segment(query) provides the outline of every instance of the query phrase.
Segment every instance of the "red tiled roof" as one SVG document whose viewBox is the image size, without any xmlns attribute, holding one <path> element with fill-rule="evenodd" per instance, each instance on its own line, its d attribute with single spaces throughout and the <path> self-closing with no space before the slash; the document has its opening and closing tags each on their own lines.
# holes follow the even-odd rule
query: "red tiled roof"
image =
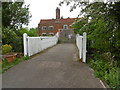
<svg viewBox="0 0 120 90">
<path fill-rule="evenodd" d="M 65 22 L 70 23 L 71 23 L 75 21 L 76 18 L 67 18 L 65 19 L 42 19 L 39 24 L 52 23 L 59 23 L 57 22 L 62 23 L 67 23 Z"/>
</svg>

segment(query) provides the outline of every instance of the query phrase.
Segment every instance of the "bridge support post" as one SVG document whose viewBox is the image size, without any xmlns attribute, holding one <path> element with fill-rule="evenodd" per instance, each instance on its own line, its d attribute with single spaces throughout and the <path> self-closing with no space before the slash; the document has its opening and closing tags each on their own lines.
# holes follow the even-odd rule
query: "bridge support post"
<svg viewBox="0 0 120 90">
<path fill-rule="evenodd" d="M 86 37 L 86 32 L 84 32 L 83 35 L 83 62 L 86 62 L 86 51 L 87 53 L 86 48 L 86 40 L 87 42 Z"/>
<path fill-rule="evenodd" d="M 24 56 L 27 56 L 27 50 L 28 52 L 27 47 L 27 34 L 25 32 L 23 35 L 23 40 L 24 52 Z"/>
</svg>

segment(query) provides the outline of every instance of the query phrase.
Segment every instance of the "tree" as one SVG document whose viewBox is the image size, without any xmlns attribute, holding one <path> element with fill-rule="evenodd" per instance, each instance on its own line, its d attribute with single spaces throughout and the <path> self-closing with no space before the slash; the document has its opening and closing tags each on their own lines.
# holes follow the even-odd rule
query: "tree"
<svg viewBox="0 0 120 90">
<path fill-rule="evenodd" d="M 83 19 L 84 18 L 86 18 L 88 21 L 90 17 L 91 18 L 90 22 L 86 22 L 84 26 L 82 27 L 81 28 L 81 23 L 85 23 L 82 21 L 77 22 L 74 26 L 75 26 L 75 30 L 79 30 L 78 32 L 80 33 L 84 31 L 87 32 L 88 36 L 88 39 L 92 40 L 92 47 L 104 52 L 111 52 L 112 56 L 113 58 L 114 56 L 114 60 L 119 60 L 120 56 L 119 54 L 118 56 L 118 52 L 120 52 L 120 21 L 120 16 L 119 18 L 120 12 L 120 1 L 118 2 L 91 2 L 93 3 L 88 2 L 84 2 L 76 1 L 71 8 L 71 11 L 77 7 L 78 6 L 79 6 L 85 7 L 81 10 L 81 14 L 79 15 L 84 15 Z M 69 3 L 75 0 L 64 0 L 64 1 L 59 4 L 62 4 L 64 2 Z M 79 25 L 79 26 L 77 25 L 78 23 Z"/>
<path fill-rule="evenodd" d="M 26 28 L 22 28 L 16 33 L 21 37 L 23 37 L 23 34 L 26 33 L 28 34 L 29 32 Z"/>
<path fill-rule="evenodd" d="M 13 2 L 12 1 L 6 2 L 2 2 L 2 43 L 5 44 L 9 44 L 14 48 L 12 49 L 16 52 L 23 52 L 23 36 L 20 32 L 19 30 L 22 28 L 22 25 L 27 25 L 29 22 L 29 18 L 30 20 L 31 16 L 29 12 L 29 5 L 24 5 L 24 2 L 17 2 L 17 0 Z"/>
<path fill-rule="evenodd" d="M 29 30 L 25 28 L 21 28 L 18 32 L 18 35 L 21 37 L 23 37 L 24 32 L 25 33 L 29 36 L 31 37 L 38 36 L 37 29 L 35 28 L 36 29 L 32 28 Z"/>
<path fill-rule="evenodd" d="M 29 36 L 38 36 L 38 34 L 37 29 L 33 28 L 31 28 L 28 33 Z"/>
<path fill-rule="evenodd" d="M 18 36 L 15 32 L 14 30 L 9 27 L 5 28 L 3 28 L 2 31 L 2 42 L 3 46 L 5 44 L 10 44 L 13 48 L 14 51 L 18 52 L 22 52 L 23 50 L 23 44 L 22 37 L 18 37 Z"/>
<path fill-rule="evenodd" d="M 30 13 L 29 12 L 29 5 L 24 5 L 24 2 L 2 2 L 2 16 L 3 14 L 2 21 L 2 26 L 5 27 L 10 26 L 11 28 L 15 28 L 16 29 L 21 28 L 23 24 L 26 25 L 28 25 L 29 21 L 29 20 L 31 17 Z"/>
</svg>

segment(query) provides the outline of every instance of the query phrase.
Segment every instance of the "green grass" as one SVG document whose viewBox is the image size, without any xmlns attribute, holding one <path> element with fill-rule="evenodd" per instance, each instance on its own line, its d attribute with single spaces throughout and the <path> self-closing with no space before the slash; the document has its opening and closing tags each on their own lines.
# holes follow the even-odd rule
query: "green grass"
<svg viewBox="0 0 120 90">
<path fill-rule="evenodd" d="M 109 86 L 111 88 L 114 90 L 118 90 L 118 87 L 120 90 L 120 86 L 119 73 L 120 68 L 118 67 L 116 66 L 118 65 L 112 65 L 110 61 L 105 59 L 107 57 L 103 58 L 102 55 L 97 55 L 99 56 L 96 55 L 94 59 L 89 60 L 89 62 L 88 63 L 90 67 L 94 69 L 95 73 L 94 71 L 95 76 L 106 82 Z"/>
<path fill-rule="evenodd" d="M 7 60 L 4 60 L 2 63 L 2 68 L 1 72 L 3 73 L 7 71 L 9 69 L 16 65 L 25 60 L 29 60 L 31 58 L 28 56 L 23 56 L 25 57 L 18 58 L 15 60 L 11 62 L 7 62 Z"/>
</svg>

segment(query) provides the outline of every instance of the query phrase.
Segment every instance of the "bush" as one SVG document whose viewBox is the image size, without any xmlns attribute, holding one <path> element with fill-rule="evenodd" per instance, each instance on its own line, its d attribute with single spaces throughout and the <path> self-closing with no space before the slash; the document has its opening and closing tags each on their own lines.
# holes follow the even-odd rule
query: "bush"
<svg viewBox="0 0 120 90">
<path fill-rule="evenodd" d="M 17 35 L 14 30 L 15 29 L 12 29 L 9 27 L 6 28 L 2 27 L 2 43 L 5 44 L 9 44 L 14 43 L 14 39 L 18 36 Z"/>
<path fill-rule="evenodd" d="M 17 52 L 23 52 L 23 37 L 16 37 L 13 42 L 15 43 L 11 43 L 12 46 L 14 51 Z"/>
<path fill-rule="evenodd" d="M 120 82 L 118 79 L 119 79 L 118 76 L 119 76 L 118 69 L 119 69 L 120 69 L 120 68 L 117 67 L 117 66 L 114 62 L 113 66 L 110 61 L 112 60 L 106 60 L 111 58 L 106 58 L 108 57 L 103 54 L 94 54 L 94 59 L 89 60 L 89 62 L 88 62 L 91 68 L 92 67 L 93 68 L 95 72 L 95 76 L 101 79 L 102 80 L 104 80 L 110 87 L 111 88 L 115 90 L 119 87 L 120 89 L 120 84 L 119 86 Z"/>
<path fill-rule="evenodd" d="M 12 46 L 7 44 L 3 45 L 2 46 L 2 53 L 4 54 L 8 53 L 12 51 Z"/>
<path fill-rule="evenodd" d="M 4 28 L 3 26 L 2 35 L 2 43 L 5 44 L 9 44 L 14 48 L 12 49 L 16 52 L 23 52 L 23 37 L 18 36 L 15 31 L 16 30 L 9 28 L 11 27 Z"/>
</svg>

